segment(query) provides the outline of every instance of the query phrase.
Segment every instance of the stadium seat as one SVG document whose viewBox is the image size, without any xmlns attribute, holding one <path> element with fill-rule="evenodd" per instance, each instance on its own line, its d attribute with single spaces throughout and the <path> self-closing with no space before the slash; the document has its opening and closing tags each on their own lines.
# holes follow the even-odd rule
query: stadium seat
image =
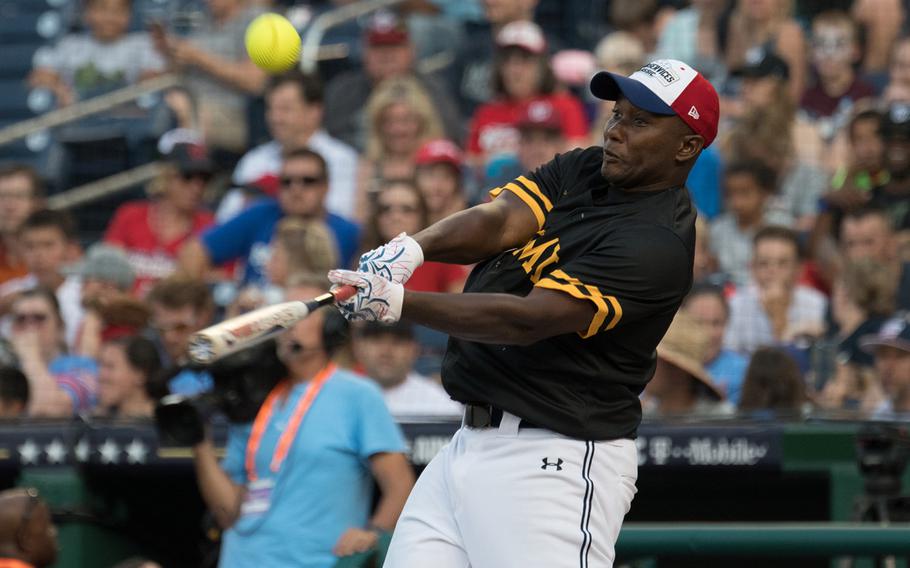
<svg viewBox="0 0 910 568">
<path fill-rule="evenodd" d="M 18 12 L 0 17 L 0 45 L 17 42 L 50 42 L 60 37 L 66 30 L 65 19 L 59 11 L 53 10 L 49 10 L 39 13 L 26 13 Z"/>
<path fill-rule="evenodd" d="M 23 120 L 49 111 L 54 105 L 54 98 L 47 89 L 30 89 L 22 80 L 0 80 L 0 120 Z"/>
<path fill-rule="evenodd" d="M 21 81 L 24 80 L 32 69 L 32 59 L 35 52 L 42 44 L 37 42 L 21 43 L 9 43 L 5 41 L 0 42 L 3 55 L 0 59 L 0 80 L 16 79 Z"/>
</svg>

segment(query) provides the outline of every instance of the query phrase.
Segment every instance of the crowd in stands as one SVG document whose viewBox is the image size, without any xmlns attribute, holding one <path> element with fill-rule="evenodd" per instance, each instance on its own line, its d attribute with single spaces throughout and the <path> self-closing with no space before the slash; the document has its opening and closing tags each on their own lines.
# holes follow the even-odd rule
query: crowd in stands
<svg viewBox="0 0 910 568">
<path fill-rule="evenodd" d="M 355 264 L 360 253 L 490 198 L 489 193 L 573 147 L 598 144 L 613 103 L 592 99 L 585 82 L 597 68 L 629 74 L 651 59 L 666 57 L 689 61 L 721 92 L 722 122 L 717 142 L 703 152 L 687 183 L 699 215 L 694 287 L 657 353 L 655 378 L 641 396 L 646 415 L 774 416 L 826 412 L 847 416 L 883 417 L 910 410 L 910 264 L 910 46 L 904 5 L 896 0 L 861 0 L 819 3 L 784 0 L 613 0 L 592 14 L 603 21 L 559 25 L 549 0 L 411 1 L 353 20 L 325 35 L 321 51 L 344 43 L 347 55 L 321 57 L 317 72 L 269 76 L 249 61 L 242 46 L 245 26 L 264 10 L 284 11 L 304 33 L 316 15 L 349 2 L 208 0 L 195 6 L 208 15 L 187 28 L 161 18 L 142 20 L 139 1 L 83 0 L 67 35 L 35 53 L 28 86 L 49 90 L 60 108 L 171 71 L 182 79 L 161 98 L 169 129 L 154 140 L 162 166 L 140 200 L 125 201 L 112 213 L 100 239 L 87 238 L 73 212 L 45 208 L 46 197 L 69 187 L 52 173 L 5 160 L 0 168 L 0 404 L 2 415 L 148 417 L 163 393 L 197 394 L 213 388 L 209 373 L 187 364 L 188 336 L 213 322 L 282 300 L 295 278 Z M 345 361 L 353 370 L 377 382 L 395 416 L 459 415 L 437 382 L 445 337 L 428 329 L 400 324 L 355 327 Z M 459 292 L 472 267 L 425 263 L 406 285 L 416 291 Z M 589 2 L 576 0 L 561 9 L 582 12 Z"/>
</svg>

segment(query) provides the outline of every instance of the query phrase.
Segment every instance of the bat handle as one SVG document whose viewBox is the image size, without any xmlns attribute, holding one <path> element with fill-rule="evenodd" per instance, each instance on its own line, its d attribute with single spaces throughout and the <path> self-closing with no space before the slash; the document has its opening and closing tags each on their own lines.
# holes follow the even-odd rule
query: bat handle
<svg viewBox="0 0 910 568">
<path fill-rule="evenodd" d="M 335 302 L 341 302 L 346 300 L 350 298 L 357 293 L 357 288 L 353 286 L 349 285 L 344 285 L 332 291 L 331 293 L 333 296 Z"/>
</svg>

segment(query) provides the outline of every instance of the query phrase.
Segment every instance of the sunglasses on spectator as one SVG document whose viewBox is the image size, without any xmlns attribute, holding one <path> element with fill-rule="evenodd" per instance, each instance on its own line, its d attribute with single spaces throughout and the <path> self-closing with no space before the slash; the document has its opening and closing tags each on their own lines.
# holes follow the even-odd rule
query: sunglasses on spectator
<svg viewBox="0 0 910 568">
<path fill-rule="evenodd" d="M 35 325 L 39 325 L 45 323 L 48 318 L 48 314 L 36 312 L 34 313 L 19 313 L 14 315 L 13 318 L 14 325 L 18 326 Z"/>
<path fill-rule="evenodd" d="M 378 204 L 377 209 L 379 214 L 387 214 L 392 212 L 396 212 L 408 214 L 413 214 L 418 212 L 418 207 L 412 205 L 400 204 Z"/>
<path fill-rule="evenodd" d="M 288 188 L 296 184 L 305 187 L 309 187 L 321 184 L 326 180 L 323 176 L 282 176 L 280 179 L 281 187 Z"/>
</svg>

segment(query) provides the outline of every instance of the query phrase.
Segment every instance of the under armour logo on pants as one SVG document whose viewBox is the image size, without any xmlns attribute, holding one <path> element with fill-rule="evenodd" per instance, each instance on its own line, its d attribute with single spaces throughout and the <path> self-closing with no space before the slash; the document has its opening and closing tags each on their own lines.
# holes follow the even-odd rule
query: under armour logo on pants
<svg viewBox="0 0 910 568">
<path fill-rule="evenodd" d="M 550 462 L 546 456 L 542 460 L 543 464 L 541 467 L 542 470 L 547 470 L 548 467 L 555 467 L 557 471 L 562 471 L 562 467 L 563 461 L 560 457 L 554 462 Z"/>
</svg>

